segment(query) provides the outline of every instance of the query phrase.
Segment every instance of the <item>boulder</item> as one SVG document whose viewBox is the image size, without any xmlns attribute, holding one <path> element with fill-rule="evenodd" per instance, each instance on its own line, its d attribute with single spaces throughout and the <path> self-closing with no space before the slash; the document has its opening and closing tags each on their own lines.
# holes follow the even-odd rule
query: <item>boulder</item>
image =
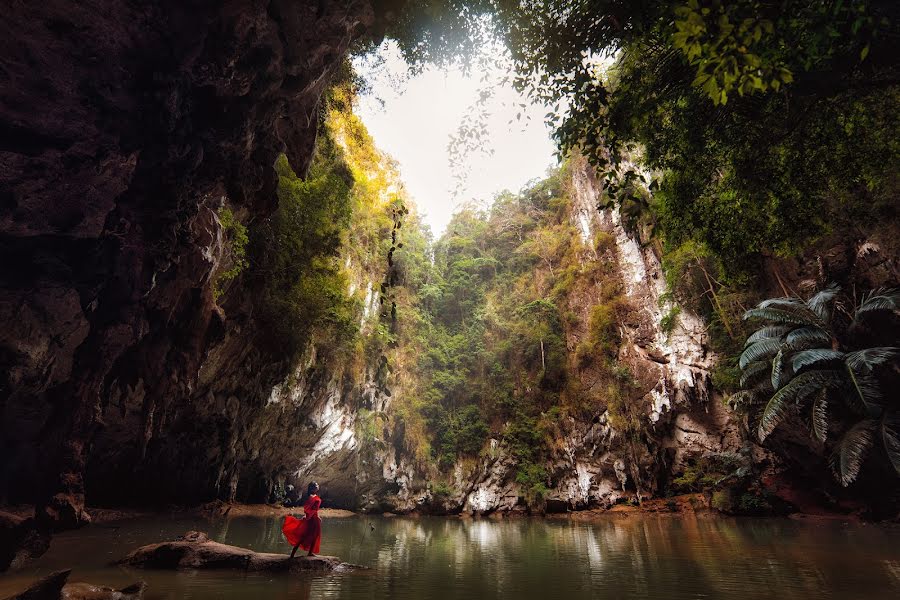
<svg viewBox="0 0 900 600">
<path fill-rule="evenodd" d="M 41 579 L 21 593 L 5 600 L 142 600 L 146 586 L 146 582 L 139 582 L 118 590 L 109 587 L 80 582 L 66 583 L 72 570 L 61 570 L 53 573 Z"/>
</svg>

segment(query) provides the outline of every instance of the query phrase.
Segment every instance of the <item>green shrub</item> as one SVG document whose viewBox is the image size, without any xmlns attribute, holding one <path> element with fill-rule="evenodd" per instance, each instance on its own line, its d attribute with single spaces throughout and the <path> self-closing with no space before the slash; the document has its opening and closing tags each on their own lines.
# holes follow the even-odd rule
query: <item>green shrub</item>
<svg viewBox="0 0 900 600">
<path fill-rule="evenodd" d="M 247 255 L 247 247 L 249 240 L 246 227 L 238 221 L 231 209 L 222 205 L 217 214 L 220 225 L 225 235 L 228 259 L 231 264 L 229 268 L 217 274 L 213 288 L 214 299 L 218 300 L 228 283 L 234 279 L 248 266 Z"/>
</svg>

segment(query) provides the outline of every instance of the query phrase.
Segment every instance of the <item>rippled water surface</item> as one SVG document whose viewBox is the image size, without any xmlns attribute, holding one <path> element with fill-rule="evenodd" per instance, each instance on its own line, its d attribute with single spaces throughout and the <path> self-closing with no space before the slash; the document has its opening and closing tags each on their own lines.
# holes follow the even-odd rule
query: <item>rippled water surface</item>
<svg viewBox="0 0 900 600">
<path fill-rule="evenodd" d="M 216 522 L 147 518 L 100 525 L 56 536 L 51 551 L 31 569 L 0 577 L 0 598 L 18 590 L 35 577 L 60 568 L 75 568 L 71 580 L 121 587 L 141 578 L 149 583 L 147 598 L 238 598 L 459 599 L 502 598 L 530 599 L 617 598 L 766 598 L 791 599 L 824 598 L 900 598 L 900 530 L 895 526 L 747 519 L 616 516 L 592 522 L 558 519 L 475 520 L 451 518 L 386 518 L 381 517 L 324 518 L 322 552 L 373 568 L 367 572 L 313 576 L 265 575 L 218 572 L 157 572 L 110 567 L 109 563 L 141 545 L 173 538 L 190 529 L 206 530 L 219 541 L 263 551 L 287 552 L 280 533 L 280 518 L 239 518 Z"/>
</svg>

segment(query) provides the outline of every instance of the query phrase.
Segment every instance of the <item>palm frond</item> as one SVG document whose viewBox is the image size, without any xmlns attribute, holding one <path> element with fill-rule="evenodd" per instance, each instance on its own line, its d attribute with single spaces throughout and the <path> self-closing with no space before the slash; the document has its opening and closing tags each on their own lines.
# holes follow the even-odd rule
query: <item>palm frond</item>
<svg viewBox="0 0 900 600">
<path fill-rule="evenodd" d="M 817 396 L 812 407 L 812 430 L 814 435 L 820 442 L 824 442 L 826 438 L 828 426 L 827 411 L 827 389 L 822 389 Z"/>
<path fill-rule="evenodd" d="M 795 372 L 799 372 L 805 368 L 817 364 L 841 361 L 846 357 L 843 352 L 827 349 L 816 348 L 805 350 L 798 352 L 793 356 L 792 365 Z"/>
<path fill-rule="evenodd" d="M 840 371 L 832 370 L 814 370 L 800 374 L 773 395 L 767 404 L 761 417 L 757 433 L 760 441 L 764 440 L 784 418 L 790 407 L 798 404 L 806 398 L 822 389 L 835 389 L 843 386 L 843 376 Z"/>
<path fill-rule="evenodd" d="M 868 312 L 884 310 L 900 310 L 900 288 L 876 288 L 867 293 L 856 310 L 857 315 Z"/>
<path fill-rule="evenodd" d="M 743 320 L 758 319 L 779 323 L 794 324 L 802 326 L 814 326 L 825 327 L 825 325 L 818 316 L 802 303 L 796 304 L 785 304 L 765 307 L 761 305 L 745 312 L 743 316 Z"/>
<path fill-rule="evenodd" d="M 740 380 L 740 385 L 743 389 L 750 383 L 758 378 L 763 374 L 768 372 L 770 368 L 769 362 L 765 360 L 750 362 L 743 370 Z"/>
<path fill-rule="evenodd" d="M 833 301 L 842 289 L 836 284 L 832 283 L 825 288 L 814 295 L 807 302 L 807 306 L 827 324 L 831 319 L 831 312 Z"/>
<path fill-rule="evenodd" d="M 761 404 L 760 394 L 758 390 L 742 390 L 728 396 L 728 402 L 732 409 L 738 411 L 746 411 Z"/>
<path fill-rule="evenodd" d="M 818 327 L 799 327 L 791 330 L 785 337 L 785 342 L 792 345 L 807 344 L 815 344 L 815 345 L 806 346 L 810 348 L 820 345 L 824 347 L 830 347 L 831 343 L 831 335 L 825 330 Z"/>
<path fill-rule="evenodd" d="M 788 361 L 794 356 L 802 351 L 821 349 L 821 338 L 811 335 L 796 337 L 794 342 L 784 342 L 773 359 L 772 364 L 772 375 L 771 380 L 773 389 L 777 389 L 781 387 L 795 375 L 798 370 Z M 803 329 L 819 329 L 817 328 L 800 328 Z"/>
<path fill-rule="evenodd" d="M 748 337 L 745 343 L 745 347 L 762 339 L 775 338 L 780 338 L 794 329 L 794 327 L 790 325 L 773 325 L 769 326 L 766 326 L 756 331 Z"/>
<path fill-rule="evenodd" d="M 848 397 L 848 404 L 860 414 L 863 416 L 876 417 L 882 413 L 884 407 L 882 403 L 883 395 L 880 384 L 876 378 L 870 375 L 861 375 L 857 374 L 847 366 L 845 372 L 851 387 L 850 388 L 851 393 Z"/>
<path fill-rule="evenodd" d="M 880 431 L 883 443 L 889 459 L 899 476 L 900 474 L 900 414 L 894 413 L 881 420 Z"/>
<path fill-rule="evenodd" d="M 831 460 L 831 465 L 836 477 L 841 484 L 846 487 L 856 479 L 859 473 L 861 466 L 873 444 L 875 430 L 877 422 L 871 419 L 866 419 L 857 423 L 843 436 L 834 449 Z"/>
<path fill-rule="evenodd" d="M 789 364 L 787 364 L 787 359 L 791 351 L 789 345 L 783 345 L 775 356 L 772 361 L 771 378 L 771 384 L 773 389 L 777 390 L 788 381 L 793 374 L 793 372 Z"/>
<path fill-rule="evenodd" d="M 774 356 L 779 350 L 781 343 L 779 339 L 763 339 L 749 346 L 744 350 L 739 359 L 739 367 L 742 369 L 746 368 L 748 364 Z"/>
<path fill-rule="evenodd" d="M 847 354 L 846 361 L 849 368 L 858 373 L 870 373 L 873 367 L 886 363 L 900 356 L 900 348 L 894 347 L 873 347 L 852 352 Z"/>
<path fill-rule="evenodd" d="M 825 328 L 827 323 L 803 301 L 797 298 L 771 298 L 761 302 L 754 308 L 745 313 L 744 318 L 760 318 L 782 323 L 794 323 L 802 325 L 815 325 Z"/>
</svg>

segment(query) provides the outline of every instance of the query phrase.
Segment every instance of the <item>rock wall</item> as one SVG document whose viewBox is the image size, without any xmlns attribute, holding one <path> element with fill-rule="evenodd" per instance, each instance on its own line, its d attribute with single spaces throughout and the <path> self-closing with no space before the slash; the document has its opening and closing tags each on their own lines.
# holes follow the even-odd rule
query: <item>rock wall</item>
<svg viewBox="0 0 900 600">
<path fill-rule="evenodd" d="M 156 0 L 149 2 L 48 0 L 10 3 L 0 17 L 0 132 L 0 253 L 4 258 L 0 280 L 0 397 L 2 411 L 0 501 L 40 503 L 39 518 L 60 527 L 82 524 L 86 467 L 93 465 L 92 487 L 98 499 L 123 497 L 137 479 L 157 497 L 177 486 L 187 499 L 210 494 L 210 483 L 233 489 L 257 485 L 235 465 L 265 461 L 256 453 L 277 452 L 251 443 L 267 419 L 287 418 L 272 411 L 258 413 L 291 366 L 254 348 L 250 291 L 237 286 L 219 307 L 212 286 L 226 259 L 218 210 L 227 205 L 245 222 L 268 216 L 275 203 L 274 158 L 283 151 L 300 173 L 308 166 L 315 140 L 319 97 L 352 42 L 391 17 L 390 2 L 351 0 L 342 3 L 288 0 Z M 189 421 L 202 413 L 237 424 L 234 428 Z M 227 439 L 209 439 L 225 430 L 242 432 Z M 132 475 L 112 484 L 110 474 Z"/>
<path fill-rule="evenodd" d="M 739 424 L 712 390 L 709 371 L 717 358 L 709 352 L 703 320 L 683 309 L 670 333 L 663 332 L 662 319 L 670 307 L 659 301 L 666 289 L 658 256 L 625 228 L 616 209 L 598 210 L 601 188 L 586 163 L 577 163 L 571 171 L 570 194 L 574 206 L 572 225 L 582 232 L 582 261 L 609 261 L 624 283 L 629 317 L 622 322 L 617 360 L 632 371 L 640 389 L 638 402 L 648 429 L 638 440 L 613 427 L 606 411 L 586 423 L 569 418 L 551 445 L 555 448 L 547 465 L 548 510 L 578 509 L 649 497 L 689 458 L 712 452 L 736 452 L 743 446 Z M 466 512 L 523 511 L 525 492 L 516 481 L 516 461 L 501 441 L 493 438 L 481 458 L 459 461 L 447 476 L 450 489 L 436 489 L 429 481 L 434 476 L 404 453 L 403 444 L 361 440 L 348 433 L 356 416 L 346 403 L 336 397 L 323 413 L 336 416 L 320 421 L 319 436 L 297 470 L 299 481 L 324 476 L 335 484 L 348 477 L 362 490 L 356 496 L 334 495 L 351 501 L 350 507 L 376 511 Z M 392 398 L 388 387 L 401 394 L 405 392 L 390 379 L 375 391 L 368 407 L 390 414 Z M 601 290 L 594 290 L 595 296 L 575 299 L 570 309 L 580 311 L 584 323 Z M 613 237 L 615 244 L 603 253 L 592 246 L 599 233 Z M 573 352 L 587 331 L 572 331 L 566 344 Z M 390 431 L 380 437 L 390 439 Z"/>
</svg>

